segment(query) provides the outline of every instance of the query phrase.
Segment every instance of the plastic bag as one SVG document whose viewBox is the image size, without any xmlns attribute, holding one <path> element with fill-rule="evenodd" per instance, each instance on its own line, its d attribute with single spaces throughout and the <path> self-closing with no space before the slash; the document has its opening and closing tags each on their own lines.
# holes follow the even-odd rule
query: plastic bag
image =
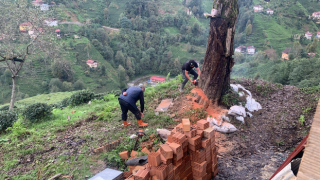
<svg viewBox="0 0 320 180">
<path fill-rule="evenodd" d="M 254 100 L 251 96 L 247 96 L 246 101 L 247 99 L 246 105 L 245 107 L 251 112 L 257 111 L 263 108 L 262 107 L 260 104 L 261 103 L 256 102 L 255 99 Z"/>
<path fill-rule="evenodd" d="M 236 127 L 231 124 L 227 122 L 223 122 L 220 127 L 219 127 L 215 125 L 211 127 L 216 131 L 224 133 L 229 133 L 234 132 L 238 130 Z"/>
<path fill-rule="evenodd" d="M 241 106 L 232 106 L 229 111 L 228 114 L 230 115 L 237 116 L 241 116 L 246 117 L 246 115 L 245 108 Z"/>
<path fill-rule="evenodd" d="M 157 129 L 157 133 L 159 134 L 162 139 L 167 139 L 167 136 L 170 135 L 171 135 L 171 131 L 170 131 L 166 129 Z"/>
<path fill-rule="evenodd" d="M 244 117 L 240 116 L 237 116 L 236 119 L 240 121 L 244 124 L 245 122 L 244 121 Z"/>
<path fill-rule="evenodd" d="M 219 121 L 214 118 L 208 117 L 207 120 L 209 122 L 209 126 L 211 123 L 211 126 L 209 127 L 216 125 L 217 126 L 221 126 L 222 122 L 222 120 Z"/>
</svg>

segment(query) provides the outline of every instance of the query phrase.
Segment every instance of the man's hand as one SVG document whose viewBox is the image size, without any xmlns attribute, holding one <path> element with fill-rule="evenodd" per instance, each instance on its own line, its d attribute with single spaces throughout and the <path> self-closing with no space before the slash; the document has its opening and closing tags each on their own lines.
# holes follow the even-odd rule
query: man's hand
<svg viewBox="0 0 320 180">
<path fill-rule="evenodd" d="M 126 96 L 128 94 L 125 92 L 123 92 L 123 95 Z"/>
<path fill-rule="evenodd" d="M 144 117 L 144 115 L 141 111 L 141 117 Z"/>
<path fill-rule="evenodd" d="M 196 80 L 193 80 L 192 82 L 191 80 L 192 84 L 196 84 L 195 83 Z"/>
</svg>

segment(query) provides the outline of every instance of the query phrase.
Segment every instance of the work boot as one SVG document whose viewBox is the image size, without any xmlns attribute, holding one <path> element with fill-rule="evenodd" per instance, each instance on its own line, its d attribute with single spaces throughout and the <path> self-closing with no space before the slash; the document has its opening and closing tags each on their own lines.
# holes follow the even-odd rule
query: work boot
<svg viewBox="0 0 320 180">
<path fill-rule="evenodd" d="M 139 127 L 144 127 L 148 126 L 148 123 L 143 123 L 142 118 L 141 120 L 137 120 Z"/>
<path fill-rule="evenodd" d="M 179 90 L 182 94 L 184 86 L 182 83 Z"/>
<path fill-rule="evenodd" d="M 127 123 L 127 121 L 123 121 L 124 126 L 125 128 L 130 125 L 131 125 L 131 123 Z"/>
</svg>

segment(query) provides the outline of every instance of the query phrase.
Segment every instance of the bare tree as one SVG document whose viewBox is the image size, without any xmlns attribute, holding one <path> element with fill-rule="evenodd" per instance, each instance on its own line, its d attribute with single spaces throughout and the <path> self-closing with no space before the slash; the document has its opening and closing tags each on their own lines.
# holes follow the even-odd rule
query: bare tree
<svg viewBox="0 0 320 180">
<path fill-rule="evenodd" d="M 50 27 L 44 24 L 44 19 L 53 17 L 53 11 L 43 12 L 39 9 L 28 6 L 27 2 L 22 1 L 8 2 L 5 0 L 0 0 L 0 5 L 1 9 L 0 14 L 0 64 L 5 64 L 10 71 L 12 76 L 12 92 L 10 106 L 10 111 L 14 106 L 15 100 L 17 79 L 22 68 L 26 60 L 30 59 L 33 56 L 46 56 L 53 59 L 59 57 L 57 53 L 58 48 L 55 37 L 53 36 L 55 31 Z"/>
<path fill-rule="evenodd" d="M 234 62 L 232 56 L 234 53 L 233 46 L 236 23 L 239 11 L 238 4 L 238 0 L 214 0 L 213 4 L 213 8 L 217 10 L 217 16 L 211 17 L 210 24 L 210 29 L 208 43 L 200 79 L 200 86 L 209 99 L 216 105 L 220 100 L 222 95 L 228 91 L 230 87 L 230 75 Z"/>
</svg>

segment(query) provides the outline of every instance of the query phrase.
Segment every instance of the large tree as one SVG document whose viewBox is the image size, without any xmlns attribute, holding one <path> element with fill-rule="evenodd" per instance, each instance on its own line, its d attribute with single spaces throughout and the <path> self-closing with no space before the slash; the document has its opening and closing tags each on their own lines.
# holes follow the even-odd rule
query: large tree
<svg viewBox="0 0 320 180">
<path fill-rule="evenodd" d="M 210 17 L 210 29 L 208 42 L 202 70 L 200 80 L 200 86 L 209 99 L 215 104 L 219 102 L 223 94 L 227 93 L 230 87 L 230 75 L 232 68 L 234 64 L 234 59 L 231 57 L 234 53 L 233 46 L 236 23 L 238 15 L 239 10 L 238 5 L 238 0 L 214 0 L 213 4 L 213 8 L 218 10 L 218 14 L 214 17 Z"/>
<path fill-rule="evenodd" d="M 44 20 L 49 17 L 53 18 L 53 11 L 45 12 L 41 12 L 39 8 L 29 7 L 26 1 L 19 1 L 9 2 L 2 0 L 0 0 L 0 5 L 1 9 L 0 14 L 0 64 L 5 64 L 10 71 L 12 80 L 12 92 L 10 106 L 10 110 L 14 107 L 16 91 L 16 86 L 19 75 L 18 75 L 26 60 L 40 56 L 50 57 L 52 59 L 58 58 L 56 42 L 52 35 L 55 32 L 54 29 L 44 24 Z"/>
</svg>

